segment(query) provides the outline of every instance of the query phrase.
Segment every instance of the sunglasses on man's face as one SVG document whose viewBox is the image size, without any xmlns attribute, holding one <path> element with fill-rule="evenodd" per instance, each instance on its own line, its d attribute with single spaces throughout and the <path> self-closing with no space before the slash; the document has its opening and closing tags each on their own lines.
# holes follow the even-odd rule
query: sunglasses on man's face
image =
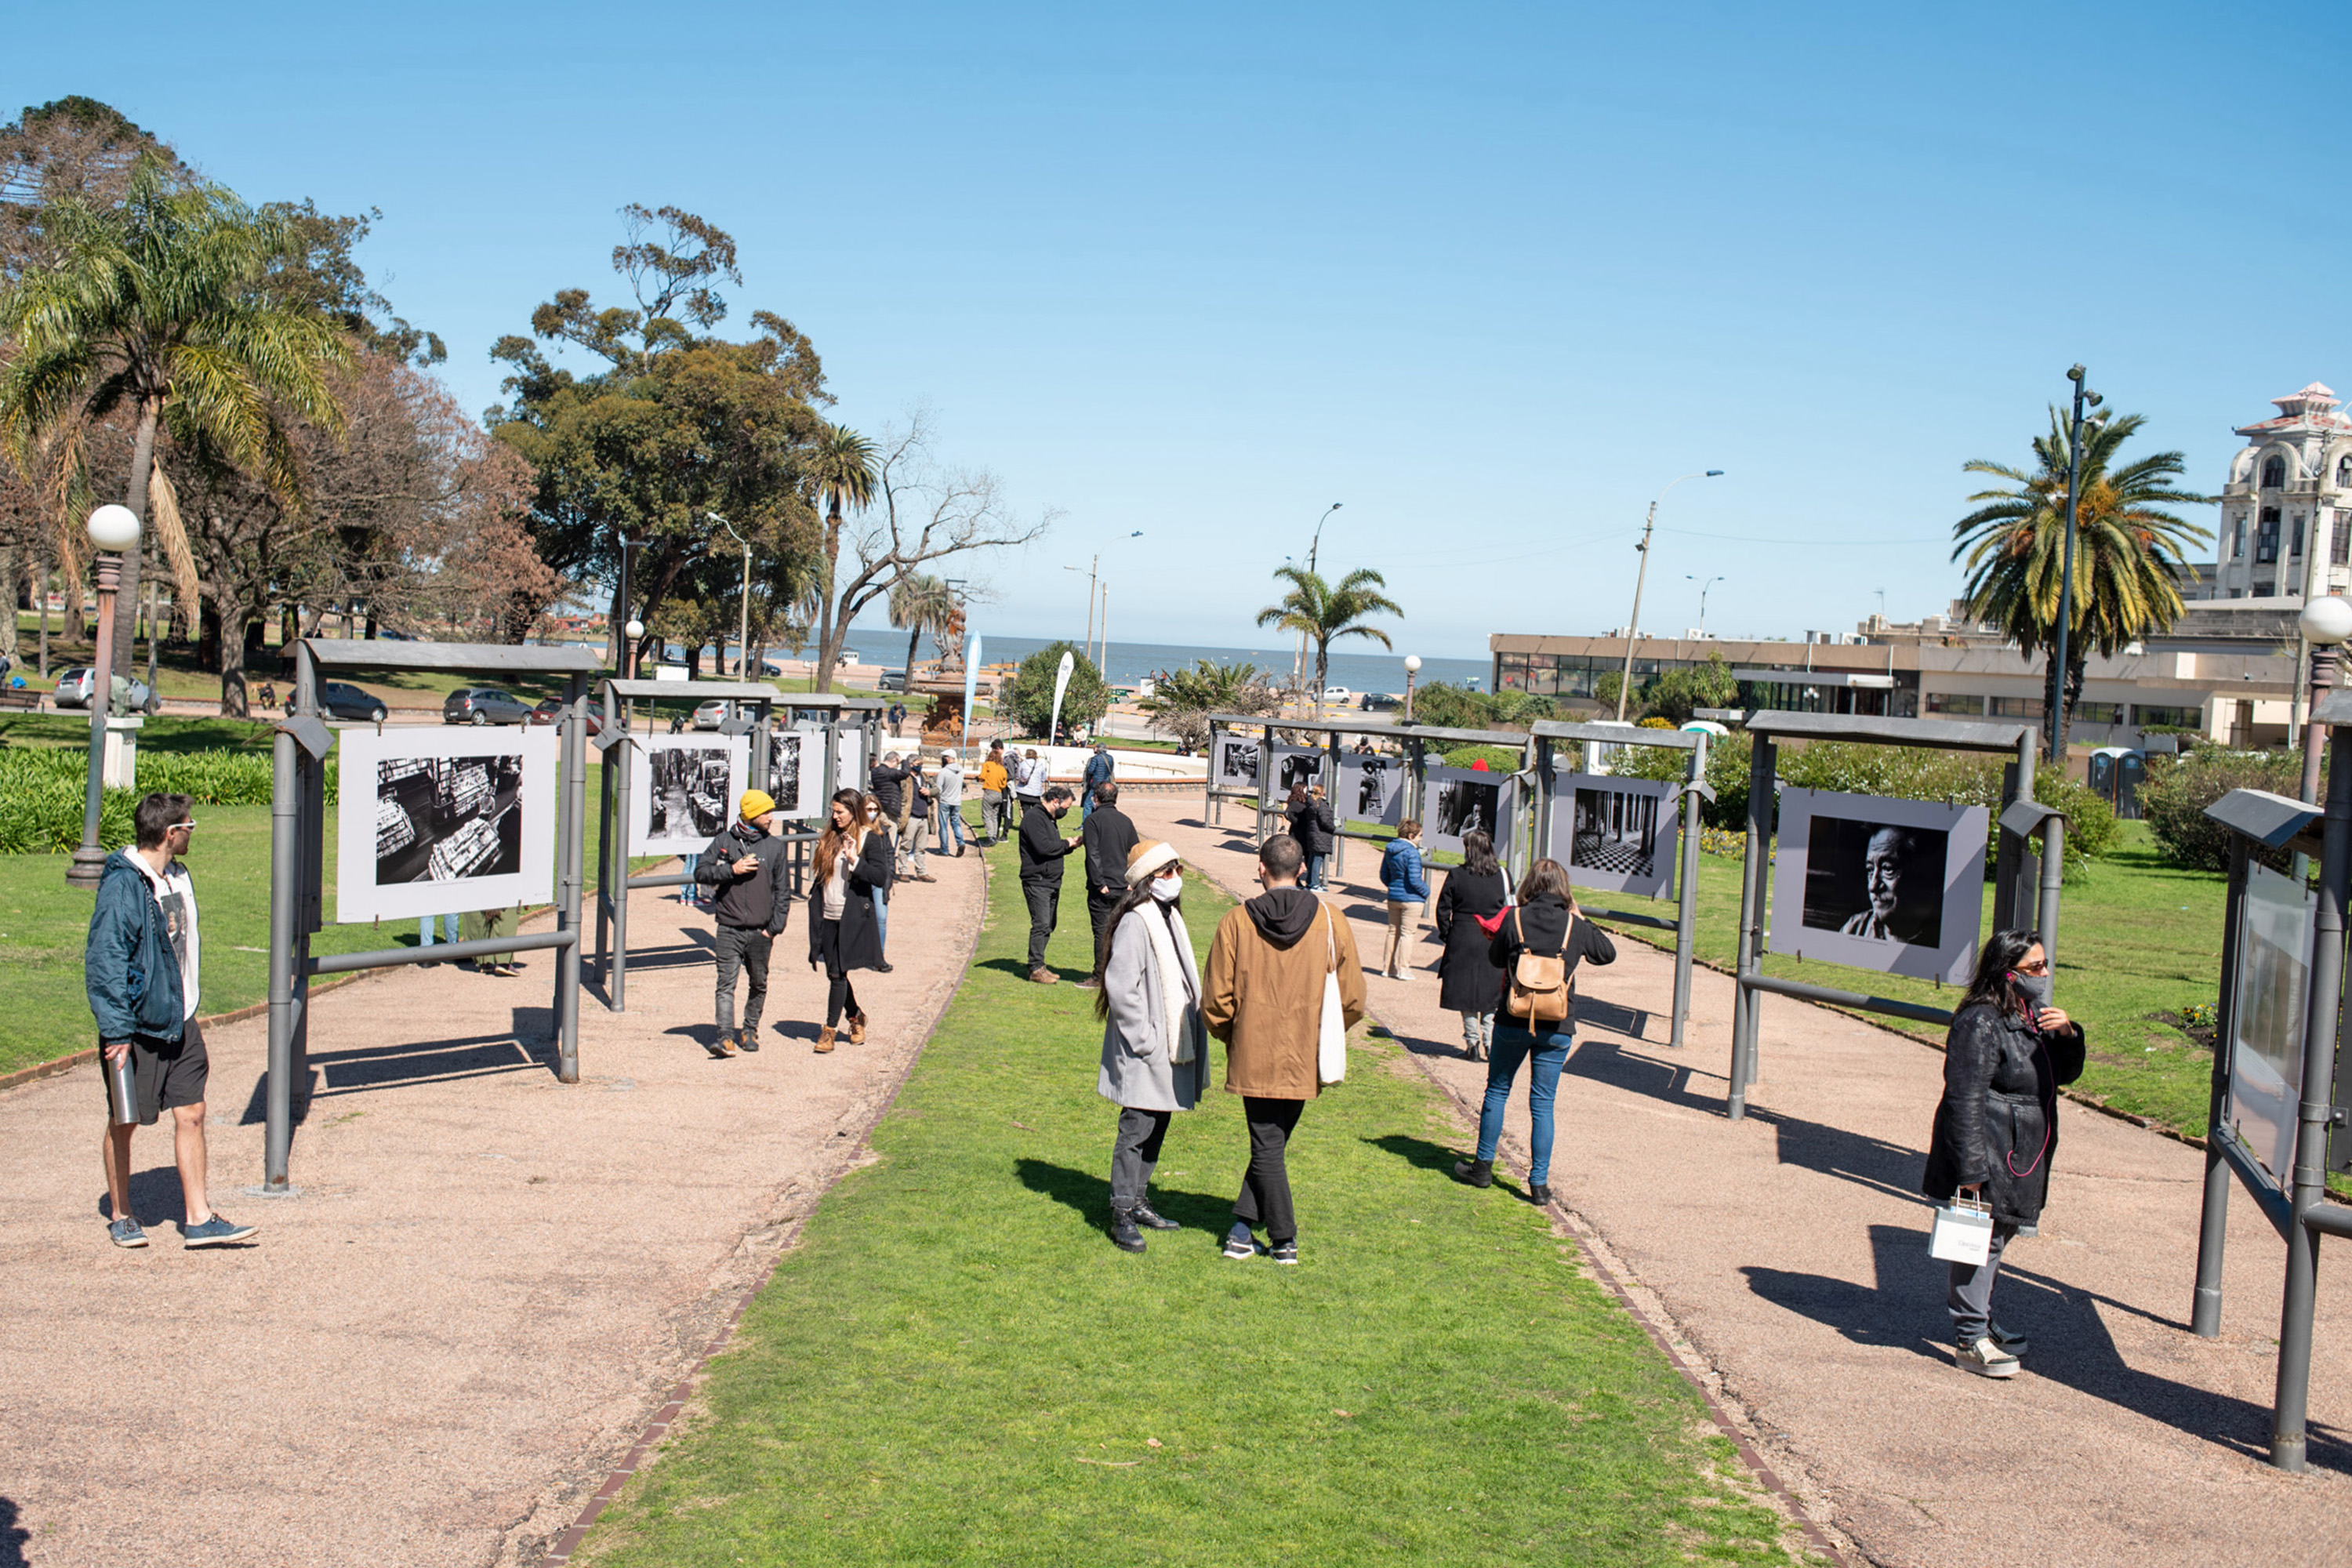
<svg viewBox="0 0 2352 1568">
<path fill-rule="evenodd" d="M 173 825 L 168 831 L 193 831 L 197 825 L 194 821 L 191 820 Z"/>
</svg>

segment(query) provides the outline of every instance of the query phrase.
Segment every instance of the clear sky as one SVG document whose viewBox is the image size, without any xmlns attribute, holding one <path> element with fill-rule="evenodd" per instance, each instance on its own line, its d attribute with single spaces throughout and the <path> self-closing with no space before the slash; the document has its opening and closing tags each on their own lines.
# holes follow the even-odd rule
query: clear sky
<svg viewBox="0 0 2352 1568">
<path fill-rule="evenodd" d="M 561 6 L 17 6 L 0 60 L 0 109 L 79 92 L 110 101 L 244 196 L 384 213 L 362 258 L 403 313 L 447 339 L 447 379 L 471 407 L 499 396 L 488 346 L 560 286 L 609 293 L 621 204 L 682 205 L 736 235 L 746 276 L 732 321 L 774 308 L 814 339 L 844 422 L 870 430 L 928 403 L 955 458 L 996 469 L 1022 507 L 1067 514 L 1046 542 L 994 562 L 976 628 L 1031 637 L 1083 631 L 1085 581 L 1061 569 L 1102 552 L 1114 634 L 1140 640 L 1237 643 L 1330 501 L 1322 565 L 1378 567 L 1406 610 L 1396 651 L 1481 656 L 1489 631 L 1601 632 L 1625 621 L 1643 508 L 1678 473 L 1721 467 L 1666 500 L 1642 623 L 1661 631 L 1694 626 L 1708 575 L 1707 626 L 1727 637 L 1845 629 L 1880 605 L 1898 619 L 1942 610 L 1959 584 L 1947 554 L 1972 456 L 2022 463 L 2072 362 L 2217 490 L 2239 426 L 2315 377 L 2352 392 L 2352 360 L 2336 307 L 2352 213 L 2335 125 L 2352 14 L 2221 5 L 1739 5 L 616 6 L 584 0 Z"/>
</svg>

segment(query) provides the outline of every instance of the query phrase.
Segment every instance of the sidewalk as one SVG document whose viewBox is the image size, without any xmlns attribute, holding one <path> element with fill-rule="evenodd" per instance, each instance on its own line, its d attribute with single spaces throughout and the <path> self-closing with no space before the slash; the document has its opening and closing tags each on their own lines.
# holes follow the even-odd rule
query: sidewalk
<svg viewBox="0 0 2352 1568">
<path fill-rule="evenodd" d="M 960 981 L 984 903 L 977 855 L 929 862 L 937 885 L 901 883 L 892 902 L 891 974 L 856 977 L 875 1027 L 867 1045 L 813 1055 L 825 984 L 807 967 L 803 906 L 777 944 L 761 1053 L 716 1061 L 700 1047 L 711 1030 L 710 920 L 648 889 L 635 895 L 628 1015 L 583 997 L 580 1085 L 554 1080 L 547 1037 L 552 955 L 533 952 L 515 980 L 451 967 L 387 971 L 317 998 L 310 1036 L 315 1096 L 292 1148 L 297 1199 L 273 1202 L 239 1192 L 260 1178 L 263 1020 L 220 1027 L 209 1037 L 212 1195 L 230 1216 L 264 1227 L 250 1248 L 184 1252 L 168 1131 L 142 1129 L 134 1144 L 133 1201 L 152 1242 L 143 1252 L 110 1247 L 100 1218 L 102 1095 L 93 1066 L 0 1095 L 0 1143 L 12 1156 L 0 1203 L 0 1313 L 9 1342 L 0 1377 L 0 1563 L 194 1568 L 383 1563 L 406 1568 L 528 1561 L 572 1518 L 816 1199 L 851 1163 Z"/>
<path fill-rule="evenodd" d="M 1908 1568 L 2343 1563 L 2352 1547 L 2352 1284 L 2322 1259 L 2307 1476 L 2286 1478 L 2265 1465 L 2284 1248 L 2242 1192 L 2232 1199 L 2222 1337 L 2206 1342 L 2188 1333 L 2202 1169 L 2201 1152 L 2068 1101 L 2041 1237 L 2015 1244 L 1995 1302 L 2002 1321 L 2035 1342 L 2023 1375 L 2003 1385 L 1967 1376 L 1950 1366 L 1942 1268 L 1926 1256 L 1927 1205 L 1916 1194 L 1941 1070 L 1941 1054 L 1830 1010 L 1773 997 L 1765 1003 L 1760 1073 L 1744 1123 L 1723 1120 L 1731 981 L 1696 970 L 1688 1047 L 1666 1047 L 1672 955 L 1621 937 L 1616 965 L 1579 974 L 1579 1042 L 1561 1081 L 1553 1188 L 1662 1310 L 1757 1434 L 1761 1449 L 1811 1516 L 1851 1537 L 1870 1561 Z M 1462 1059 L 1458 1017 L 1438 1009 L 1434 934 L 1423 930 L 1408 983 L 1368 977 L 1372 1011 L 1437 1081 L 1475 1106 L 1486 1068 Z M 1245 812 L 1206 828 L 1198 801 L 1138 797 L 1129 814 L 1236 894 L 1255 892 Z M 1370 848 L 1352 843 L 1332 901 L 1353 920 L 1360 950 L 1376 965 L 1386 924 Z M 1525 1173 L 1525 1073 L 1519 1077 L 1499 1176 L 1517 1190 Z"/>
</svg>

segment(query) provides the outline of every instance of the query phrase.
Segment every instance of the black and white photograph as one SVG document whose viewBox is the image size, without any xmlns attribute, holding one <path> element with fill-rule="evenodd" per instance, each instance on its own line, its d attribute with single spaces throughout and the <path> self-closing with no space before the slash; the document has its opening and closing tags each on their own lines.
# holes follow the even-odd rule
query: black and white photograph
<svg viewBox="0 0 2352 1568">
<path fill-rule="evenodd" d="M 1678 786 L 1671 782 L 1577 773 L 1558 775 L 1551 831 L 1554 858 L 1565 863 L 1573 885 L 1648 898 L 1672 898 L 1676 868 L 1680 821 L 1675 808 Z"/>
<path fill-rule="evenodd" d="M 767 788 L 784 817 L 796 820 L 817 815 L 814 786 L 822 771 L 823 736 L 821 731 L 789 729 L 775 731 Z"/>
<path fill-rule="evenodd" d="M 2316 895 L 2289 877 L 2253 862 L 2248 867 L 2231 1016 L 2231 1115 L 2233 1124 L 2253 1153 L 2276 1178 L 2290 1174 L 2301 1091 L 2306 971 L 2316 912 Z"/>
<path fill-rule="evenodd" d="M 1259 770 L 1263 743 L 1261 740 L 1228 734 L 1219 735 L 1213 763 L 1213 779 L 1217 787 L 1256 792 L 1259 782 Z"/>
<path fill-rule="evenodd" d="M 636 738 L 628 746 L 631 760 L 629 853 L 635 855 L 695 854 L 702 850 L 730 819 L 748 782 L 750 736 L 689 732 L 681 735 Z"/>
<path fill-rule="evenodd" d="M 1781 797 L 1770 949 L 1887 973 L 1964 982 L 1973 961 L 1981 908 L 1984 853 L 1990 816 L 1983 807 L 1790 789 Z"/>
<path fill-rule="evenodd" d="M 1326 756 L 1322 752 L 1297 748 L 1277 748 L 1276 752 L 1276 773 L 1274 795 L 1276 799 L 1286 799 L 1294 787 L 1302 784 L 1311 788 L 1322 784 Z"/>
<path fill-rule="evenodd" d="M 488 731 L 351 730 L 339 733 L 338 865 L 336 918 L 341 923 L 503 908 L 548 896 L 551 886 L 557 733 L 553 727 Z"/>
<path fill-rule="evenodd" d="M 1425 775 L 1423 844 L 1428 848 L 1460 853 L 1462 834 L 1474 830 L 1484 831 L 1495 838 L 1498 853 L 1505 851 L 1511 809 L 1516 800 L 1516 784 L 1508 774 L 1469 769 L 1429 768 Z"/>
<path fill-rule="evenodd" d="M 1345 819 L 1394 825 L 1401 816 L 1405 764 L 1401 759 L 1361 754 L 1342 758 L 1336 805 Z"/>
</svg>

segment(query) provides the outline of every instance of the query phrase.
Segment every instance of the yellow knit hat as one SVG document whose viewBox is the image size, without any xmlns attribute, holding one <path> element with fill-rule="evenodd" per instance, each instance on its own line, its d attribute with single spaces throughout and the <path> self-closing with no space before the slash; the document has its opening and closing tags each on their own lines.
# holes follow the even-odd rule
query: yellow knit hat
<svg viewBox="0 0 2352 1568">
<path fill-rule="evenodd" d="M 770 794 L 758 789 L 751 789 L 745 792 L 741 797 L 739 815 L 748 823 L 776 810 L 776 803 Z"/>
</svg>

